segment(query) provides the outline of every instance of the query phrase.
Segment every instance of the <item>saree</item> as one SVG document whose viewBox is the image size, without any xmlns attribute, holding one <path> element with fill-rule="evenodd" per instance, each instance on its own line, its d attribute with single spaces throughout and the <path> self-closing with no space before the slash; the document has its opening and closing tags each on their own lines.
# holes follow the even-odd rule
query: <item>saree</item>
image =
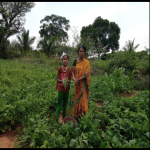
<svg viewBox="0 0 150 150">
<path fill-rule="evenodd" d="M 84 75 L 85 75 L 85 79 L 84 80 L 80 80 L 76 86 L 75 84 L 75 90 L 74 101 L 74 105 L 72 117 L 76 116 L 79 117 L 79 115 L 83 116 L 82 113 L 88 113 L 88 97 L 90 93 L 89 89 L 90 81 L 90 64 L 88 60 L 86 59 L 81 60 L 83 61 L 77 61 L 75 68 L 75 79 L 80 78 Z"/>
</svg>

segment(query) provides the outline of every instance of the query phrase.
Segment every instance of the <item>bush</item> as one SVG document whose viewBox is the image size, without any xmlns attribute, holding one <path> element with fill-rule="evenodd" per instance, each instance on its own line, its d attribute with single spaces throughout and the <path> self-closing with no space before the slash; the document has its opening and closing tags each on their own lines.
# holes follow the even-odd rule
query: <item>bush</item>
<svg viewBox="0 0 150 150">
<path fill-rule="evenodd" d="M 148 56 L 147 51 L 143 50 L 144 51 L 137 52 L 136 55 L 139 59 L 142 59 L 146 56 Z"/>
<path fill-rule="evenodd" d="M 110 63 L 111 72 L 112 70 L 113 72 L 115 68 L 119 68 L 122 67 L 128 70 L 129 71 L 131 71 L 135 69 L 136 68 L 137 58 L 135 54 L 135 52 L 130 53 L 127 51 L 120 51 L 116 53 L 114 53 L 114 56 L 109 63 Z"/>
<path fill-rule="evenodd" d="M 21 53 L 20 55 L 19 51 L 12 50 L 8 50 L 6 51 L 7 55 L 7 59 L 10 59 L 17 58 L 21 57 Z"/>
<path fill-rule="evenodd" d="M 137 60 L 136 69 L 141 70 L 141 69 L 146 71 L 148 74 L 149 70 L 149 61 L 148 60 L 144 60 L 142 59 L 138 61 Z"/>
<path fill-rule="evenodd" d="M 149 75 L 146 76 L 141 78 L 140 78 L 132 80 L 131 83 L 133 85 L 133 89 L 138 90 L 136 91 L 140 91 L 149 90 Z"/>
</svg>

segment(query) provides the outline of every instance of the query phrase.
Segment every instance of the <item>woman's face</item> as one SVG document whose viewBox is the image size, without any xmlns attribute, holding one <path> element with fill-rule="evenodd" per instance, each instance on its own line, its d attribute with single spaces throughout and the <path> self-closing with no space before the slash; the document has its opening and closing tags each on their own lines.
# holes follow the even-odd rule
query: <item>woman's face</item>
<svg viewBox="0 0 150 150">
<path fill-rule="evenodd" d="M 81 47 L 80 46 L 79 53 L 79 57 L 82 58 L 84 57 L 85 53 L 84 49 Z"/>
</svg>

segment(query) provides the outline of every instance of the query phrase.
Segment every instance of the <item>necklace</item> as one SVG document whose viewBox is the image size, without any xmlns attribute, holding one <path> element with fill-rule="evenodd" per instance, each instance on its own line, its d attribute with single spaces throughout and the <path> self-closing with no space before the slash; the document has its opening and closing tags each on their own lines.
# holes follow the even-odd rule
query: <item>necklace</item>
<svg viewBox="0 0 150 150">
<path fill-rule="evenodd" d="M 68 67 L 67 66 L 65 71 L 63 68 L 63 64 L 62 67 L 63 72 L 66 72 Z"/>
</svg>

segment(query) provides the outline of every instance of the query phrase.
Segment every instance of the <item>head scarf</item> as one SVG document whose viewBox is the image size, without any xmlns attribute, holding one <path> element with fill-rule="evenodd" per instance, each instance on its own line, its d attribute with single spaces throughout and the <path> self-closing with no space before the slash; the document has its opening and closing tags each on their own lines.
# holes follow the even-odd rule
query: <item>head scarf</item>
<svg viewBox="0 0 150 150">
<path fill-rule="evenodd" d="M 63 52 L 63 53 L 60 58 L 60 59 L 64 58 L 62 57 L 66 55 L 68 56 L 68 54 Z"/>
</svg>

